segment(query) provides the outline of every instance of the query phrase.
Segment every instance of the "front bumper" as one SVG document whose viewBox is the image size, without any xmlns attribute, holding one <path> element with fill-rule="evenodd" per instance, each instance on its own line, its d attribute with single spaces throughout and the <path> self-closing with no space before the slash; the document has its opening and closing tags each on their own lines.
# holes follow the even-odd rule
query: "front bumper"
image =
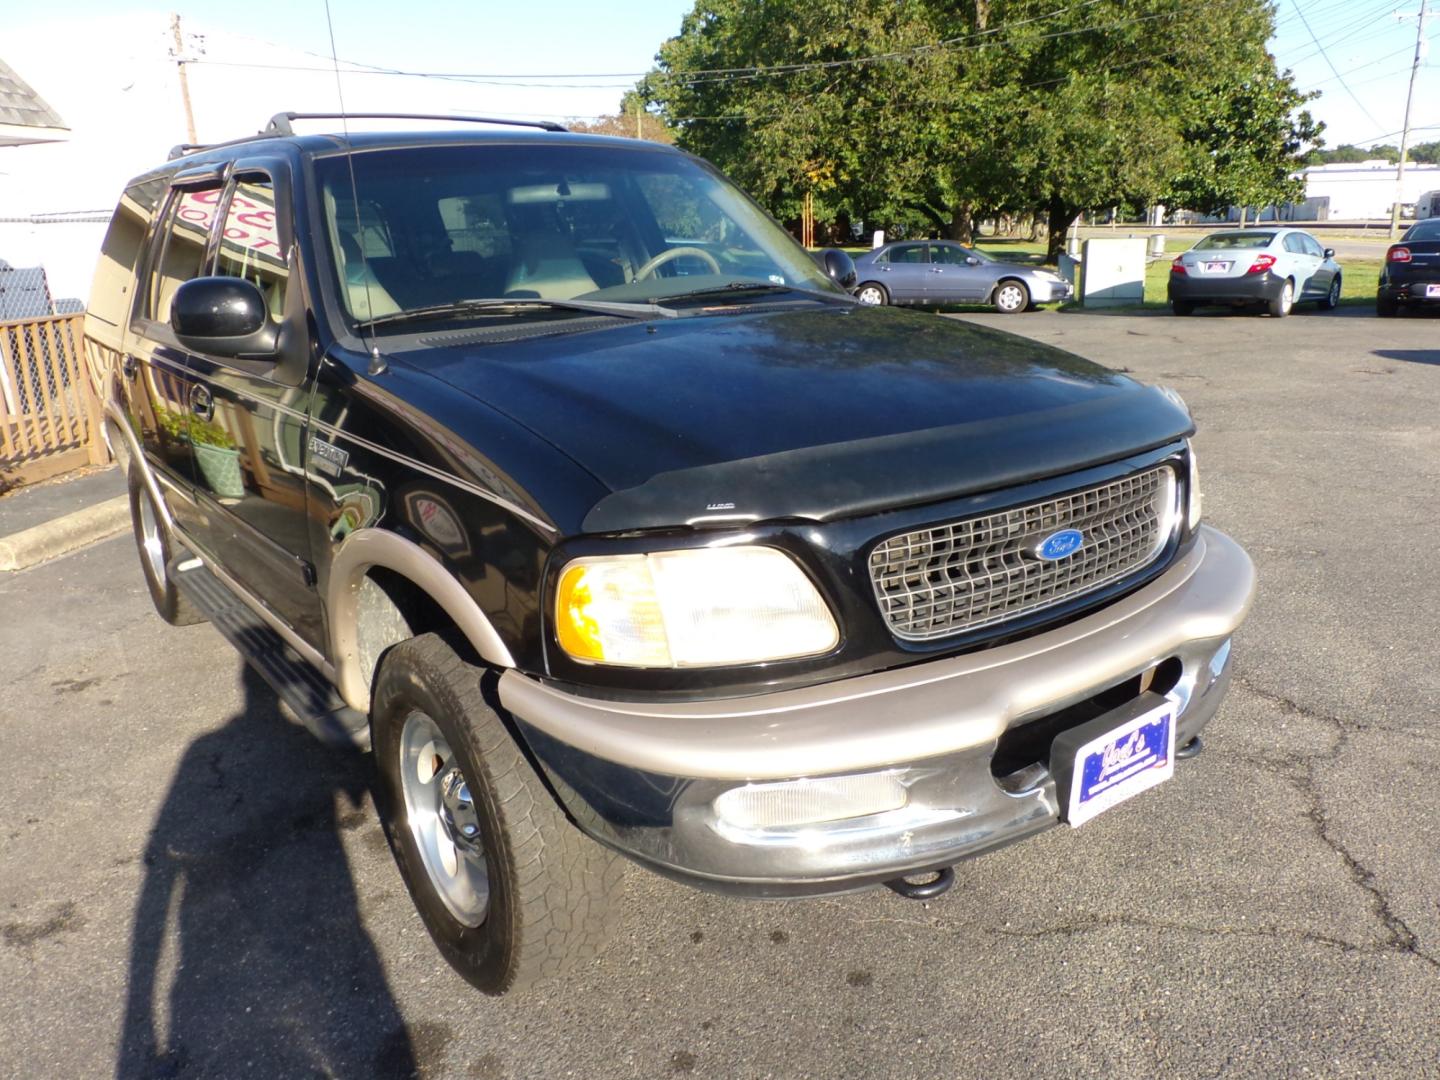
<svg viewBox="0 0 1440 1080">
<path fill-rule="evenodd" d="M 1055 781 L 1046 767 L 1047 753 L 997 779 L 991 767 L 998 743 L 1006 732 L 1084 705 L 1101 693 L 1160 668 L 1173 673 L 1168 692 L 1177 704 L 1177 746 L 1193 738 L 1212 718 L 1229 682 L 1230 637 L 1247 612 L 1256 587 L 1253 566 L 1241 548 L 1222 533 L 1203 526 L 1190 550 L 1154 581 L 1088 617 L 1031 637 L 994 648 L 826 684 L 746 698 L 676 703 L 623 702 L 578 697 L 511 670 L 500 677 L 499 693 L 570 814 L 590 834 L 660 872 L 715 890 L 759 896 L 818 895 L 852 890 L 909 873 L 945 866 L 1036 833 L 1059 822 Z M 747 782 L 890 771 L 902 777 L 910 795 L 905 809 L 792 830 L 737 828 L 717 817 L 715 798 Z"/>
<path fill-rule="evenodd" d="M 1257 303 L 1270 300 L 1280 295 L 1285 279 L 1268 272 L 1249 274 L 1236 277 L 1170 274 L 1168 286 L 1168 298 L 1197 304 L 1220 303 Z"/>
<path fill-rule="evenodd" d="M 1027 280 L 1027 287 L 1031 294 L 1031 301 L 1038 304 L 1067 301 L 1073 297 L 1074 289 L 1072 284 L 1064 280 L 1054 281 L 1047 279 L 1040 278 Z"/>
</svg>

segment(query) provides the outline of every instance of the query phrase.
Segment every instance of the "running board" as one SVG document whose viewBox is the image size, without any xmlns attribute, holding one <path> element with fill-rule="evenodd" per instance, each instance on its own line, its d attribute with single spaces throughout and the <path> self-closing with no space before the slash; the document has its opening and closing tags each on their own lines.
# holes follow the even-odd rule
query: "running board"
<svg viewBox="0 0 1440 1080">
<path fill-rule="evenodd" d="M 324 675 L 288 645 L 281 636 L 224 584 L 200 560 L 187 552 L 171 560 L 167 567 L 168 578 L 202 612 L 318 740 L 326 744 L 369 748 L 369 729 L 367 716 L 345 705 Z"/>
</svg>

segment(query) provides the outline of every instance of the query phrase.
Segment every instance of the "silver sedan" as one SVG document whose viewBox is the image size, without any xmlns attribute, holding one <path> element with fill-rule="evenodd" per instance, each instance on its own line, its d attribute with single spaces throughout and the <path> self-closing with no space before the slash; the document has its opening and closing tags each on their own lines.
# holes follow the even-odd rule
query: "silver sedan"
<svg viewBox="0 0 1440 1080">
<path fill-rule="evenodd" d="M 1074 294 L 1071 284 L 1049 269 L 1000 261 L 977 250 L 952 241 L 904 241 L 884 244 L 856 258 L 857 283 L 853 293 L 862 304 L 989 304 L 1004 315 L 1024 312 L 1038 304 L 1068 300 Z"/>
</svg>

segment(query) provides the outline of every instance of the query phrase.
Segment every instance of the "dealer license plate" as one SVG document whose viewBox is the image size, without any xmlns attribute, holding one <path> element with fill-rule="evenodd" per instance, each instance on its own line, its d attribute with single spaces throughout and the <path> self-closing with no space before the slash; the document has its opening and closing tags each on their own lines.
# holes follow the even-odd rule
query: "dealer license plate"
<svg viewBox="0 0 1440 1080">
<path fill-rule="evenodd" d="M 1440 284 L 1428 284 L 1426 287 L 1426 294 L 1427 298 L 1435 298 L 1440 297 Z"/>
<path fill-rule="evenodd" d="M 1168 701 L 1163 705 L 1148 711 L 1081 745 L 1075 753 L 1066 817 L 1071 827 L 1078 827 L 1108 809 L 1170 778 L 1174 771 L 1175 729 L 1175 704 Z"/>
<path fill-rule="evenodd" d="M 1203 271 L 1206 273 L 1228 273 L 1232 264 L 1228 261 L 1207 261 L 1202 264 Z"/>
</svg>

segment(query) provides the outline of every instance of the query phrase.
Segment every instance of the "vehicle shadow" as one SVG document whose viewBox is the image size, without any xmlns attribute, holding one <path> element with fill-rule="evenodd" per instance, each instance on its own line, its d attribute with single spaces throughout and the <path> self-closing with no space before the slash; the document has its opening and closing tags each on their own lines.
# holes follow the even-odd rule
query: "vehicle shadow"
<svg viewBox="0 0 1440 1080">
<path fill-rule="evenodd" d="M 194 740 L 183 756 L 144 849 L 144 877 L 134 916 L 127 998 L 116 1071 L 117 1078 L 190 1076 L 412 1076 L 416 1070 L 413 1049 L 374 948 L 359 919 L 356 893 L 339 835 L 370 820 L 362 806 L 372 769 L 368 756 L 322 746 L 307 731 L 282 717 L 275 694 L 248 665 L 243 665 L 243 707 L 223 727 Z"/>
<path fill-rule="evenodd" d="M 1425 365 L 1440 366 L 1440 350 L 1435 349 L 1421 350 L 1381 349 L 1373 351 L 1373 355 L 1381 358 Z"/>
</svg>

